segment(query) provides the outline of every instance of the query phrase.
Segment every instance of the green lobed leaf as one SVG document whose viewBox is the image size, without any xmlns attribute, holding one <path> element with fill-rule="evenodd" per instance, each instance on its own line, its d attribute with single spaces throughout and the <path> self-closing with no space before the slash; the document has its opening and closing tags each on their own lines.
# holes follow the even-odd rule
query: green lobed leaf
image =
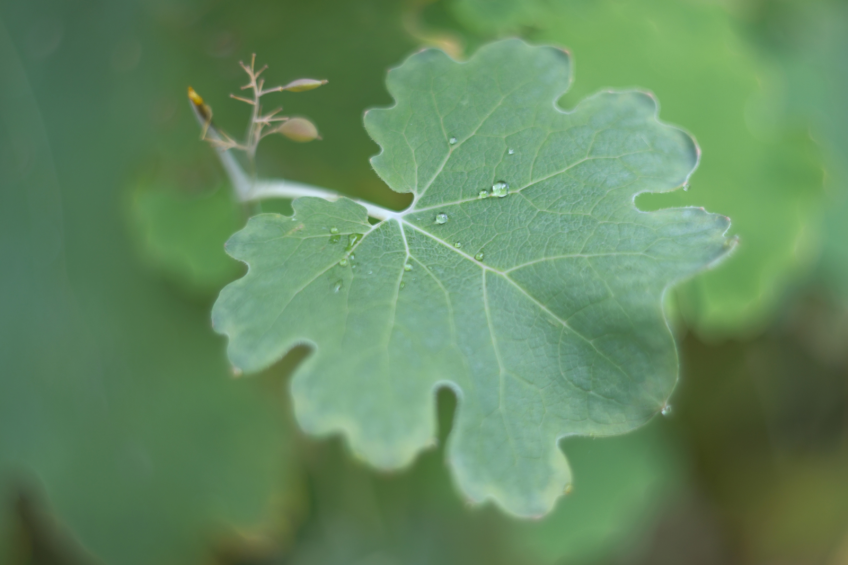
<svg viewBox="0 0 848 565">
<path fill-rule="evenodd" d="M 366 114 L 366 129 L 384 150 L 371 160 L 377 172 L 395 191 L 415 194 L 411 208 L 372 226 L 363 207 L 349 200 L 297 199 L 293 216 L 258 215 L 226 244 L 229 254 L 249 265 L 248 275 L 224 288 L 212 312 L 215 329 L 229 337 L 228 355 L 238 370 L 255 371 L 267 367 L 298 343 L 311 343 L 316 351 L 294 375 L 291 385 L 297 419 L 312 434 L 344 433 L 354 453 L 382 469 L 407 466 L 419 451 L 435 443 L 434 390 L 445 385 L 454 389 L 461 400 L 446 456 L 460 489 L 474 503 L 492 499 L 509 512 L 526 517 L 546 514 L 571 480 L 568 465 L 556 443 L 567 435 L 612 435 L 639 427 L 662 409 L 677 379 L 678 363 L 674 342 L 660 305 L 666 287 L 719 260 L 734 244 L 723 236 L 730 220 L 695 208 L 640 212 L 632 200 L 644 191 L 669 191 L 684 185 L 697 162 L 698 149 L 688 134 L 659 122 L 654 98 L 641 92 L 604 92 L 585 100 L 568 113 L 553 104 L 569 86 L 569 57 L 562 50 L 509 40 L 485 46 L 468 63 L 458 63 L 437 49 L 420 52 L 389 73 L 388 87 L 397 105 Z M 510 186 L 502 198 L 493 194 L 501 182 Z"/>
</svg>

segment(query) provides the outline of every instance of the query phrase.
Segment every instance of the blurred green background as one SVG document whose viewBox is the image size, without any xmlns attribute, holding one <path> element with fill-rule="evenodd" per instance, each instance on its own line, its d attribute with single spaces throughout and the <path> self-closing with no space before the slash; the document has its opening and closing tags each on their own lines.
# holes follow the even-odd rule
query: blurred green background
<svg viewBox="0 0 848 565">
<path fill-rule="evenodd" d="M 241 0 L 5 0 L 0 6 L 0 564 L 198 565 L 499 563 L 512 564 L 848 564 L 848 2 L 833 0 Z M 576 61 L 573 89 L 560 102 L 566 108 L 598 89 L 640 87 L 657 93 L 662 119 L 691 131 L 704 153 L 688 191 L 639 197 L 642 209 L 694 204 L 730 216 L 741 245 L 732 260 L 669 293 L 667 309 L 681 343 L 682 373 L 671 415 L 623 438 L 564 440 L 575 473 L 575 491 L 541 522 L 516 522 L 492 508 L 468 508 L 453 488 L 439 448 L 425 454 L 407 472 L 383 476 L 352 459 L 340 441 L 304 438 L 292 421 L 286 387 L 289 372 L 308 351 L 298 350 L 258 378 L 233 379 L 224 354 L 224 340 L 210 331 L 209 310 L 219 289 L 244 269 L 223 254 L 223 242 L 254 212 L 235 204 L 215 157 L 200 135 L 184 93 L 190 84 L 214 107 L 217 125 L 237 134 L 248 120 L 247 107 L 227 99 L 245 80 L 237 63 L 255 53 L 274 84 L 302 77 L 327 78 L 331 83 L 310 93 L 278 95 L 286 114 L 309 116 L 324 139 L 304 145 L 276 137 L 261 144 L 257 162 L 261 174 L 303 181 L 391 207 L 405 206 L 373 173 L 367 159 L 379 150 L 361 127 L 364 109 L 392 103 L 383 83 L 386 70 L 420 47 L 438 46 L 463 59 L 485 41 L 511 35 L 567 47 Z M 439 397 L 441 438 L 449 432 L 456 399 L 445 391 Z M 288 202 L 268 202 L 261 209 L 286 212 Z"/>
</svg>

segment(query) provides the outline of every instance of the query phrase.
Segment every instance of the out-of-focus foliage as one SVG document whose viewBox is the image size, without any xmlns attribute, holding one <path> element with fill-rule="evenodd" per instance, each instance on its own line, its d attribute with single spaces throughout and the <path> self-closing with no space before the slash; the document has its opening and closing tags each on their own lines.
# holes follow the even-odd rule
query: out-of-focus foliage
<svg viewBox="0 0 848 565">
<path fill-rule="evenodd" d="M 816 300 L 800 304 L 769 335 L 746 345 L 705 346 L 690 338 L 683 343 L 686 376 L 677 409 L 690 444 L 696 447 L 695 459 L 701 471 L 703 487 L 727 524 L 732 542 L 745 563 L 785 562 L 790 563 L 845 563 L 835 557 L 840 545 L 848 541 L 848 409 L 848 327 L 845 310 Z"/>
<path fill-rule="evenodd" d="M 785 109 L 789 117 L 809 121 L 812 135 L 821 146 L 825 157 L 826 208 L 824 214 L 823 248 L 819 273 L 823 281 L 844 300 L 848 300 L 848 197 L 848 67 L 848 4 L 835 0 L 773 0 L 769 2 L 749 2 L 737 0 L 736 5 L 740 20 L 767 56 L 783 69 L 785 78 L 782 85 Z"/>
<path fill-rule="evenodd" d="M 130 213 L 139 236 L 140 249 L 155 269 L 160 270 L 188 289 L 213 296 L 227 283 L 237 277 L 241 269 L 224 253 L 224 242 L 243 225 L 244 212 L 236 202 L 228 187 L 224 186 L 204 195 L 190 195 L 173 189 L 169 190 L 140 185 L 133 193 Z"/>
<path fill-rule="evenodd" d="M 736 259 L 678 289 L 676 305 L 687 324 L 705 336 L 745 335 L 758 330 L 771 319 L 789 287 L 815 262 L 811 233 L 815 231 L 821 193 L 821 167 L 814 144 L 803 127 L 788 125 L 781 119 L 781 70 L 762 56 L 738 33 L 732 16 L 719 5 L 687 0 L 592 1 L 580 0 L 499 0 L 495 2 L 476 0 L 456 0 L 450 5 L 459 20 L 472 32 L 486 37 L 518 32 L 534 41 L 565 45 L 575 54 L 577 81 L 564 100 L 567 107 L 601 88 L 638 86 L 653 91 L 662 103 L 662 118 L 683 126 L 695 136 L 703 152 L 701 165 L 692 178 L 691 190 L 657 197 L 643 197 L 636 202 L 644 209 L 685 205 L 705 206 L 708 210 L 727 214 L 734 221 L 730 232 L 741 237 Z"/>
<path fill-rule="evenodd" d="M 207 551 L 208 540 L 218 528 L 262 526 L 286 491 L 286 431 L 275 400 L 256 387 L 246 387 L 229 380 L 215 340 L 209 338 L 203 309 L 188 307 L 144 280 L 115 239 L 121 238 L 120 229 L 86 242 L 82 254 L 96 259 L 81 276 L 86 283 L 77 285 L 71 223 L 63 221 L 61 186 L 56 176 L 45 129 L 3 29 L 3 75 L 14 80 L 4 83 L 2 149 L 7 165 L 3 170 L 2 238 L 15 269 L 2 278 L 4 375 L 0 383 L 0 469 L 7 481 L 44 496 L 85 547 L 112 563 L 179 563 L 196 560 Z"/>
</svg>

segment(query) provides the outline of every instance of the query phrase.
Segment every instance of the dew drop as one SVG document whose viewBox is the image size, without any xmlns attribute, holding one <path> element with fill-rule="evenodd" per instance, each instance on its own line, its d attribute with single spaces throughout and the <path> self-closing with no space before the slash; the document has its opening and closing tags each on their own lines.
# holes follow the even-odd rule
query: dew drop
<svg viewBox="0 0 848 565">
<path fill-rule="evenodd" d="M 454 245 L 455 248 L 461 248 L 462 245 L 461 242 L 456 242 Z"/>
<path fill-rule="evenodd" d="M 478 261 L 482 261 L 484 257 L 484 253 L 482 252 L 480 252 L 475 255 L 475 259 Z"/>
<path fill-rule="evenodd" d="M 354 254 L 350 254 L 349 258 L 352 262 L 353 261 L 355 260 L 355 256 Z"/>
<path fill-rule="evenodd" d="M 330 233 L 333 234 L 338 234 L 339 232 L 338 228 L 336 227 L 331 227 L 330 229 Z"/>
<path fill-rule="evenodd" d="M 339 261 L 338 265 L 344 267 L 348 265 L 348 261 L 347 258 L 343 258 Z"/>
<path fill-rule="evenodd" d="M 661 412 L 662 416 L 667 417 L 668 417 L 672 416 L 673 412 L 672 406 L 669 404 L 665 404 L 662 409 Z"/>
<path fill-rule="evenodd" d="M 478 198 L 481 199 L 487 198 L 489 195 L 487 191 L 485 190 L 481 190 L 478 195 Z"/>
<path fill-rule="evenodd" d="M 457 142 L 457 138 L 455 137 L 451 137 L 449 140 L 450 145 L 455 145 Z"/>
<path fill-rule="evenodd" d="M 351 249 L 352 248 L 363 238 L 363 234 L 357 233 L 352 233 L 354 234 L 350 234 L 347 249 Z"/>
<path fill-rule="evenodd" d="M 343 281 L 339 280 L 332 285 L 332 289 L 334 293 L 338 293 L 341 289 L 343 285 Z"/>
<path fill-rule="evenodd" d="M 411 271 L 412 271 L 413 267 L 411 264 L 408 263 L 404 265 L 404 271 L 408 272 Z"/>
<path fill-rule="evenodd" d="M 435 223 L 441 225 L 447 223 L 448 219 L 448 215 L 444 213 L 440 213 L 436 215 L 435 219 Z"/>
<path fill-rule="evenodd" d="M 504 181 L 498 181 L 492 185 L 492 195 L 502 198 L 508 195 L 508 191 L 509 185 Z"/>
<path fill-rule="evenodd" d="M 329 239 L 329 243 L 334 244 L 338 243 L 340 240 L 341 236 L 339 235 L 331 235 Z"/>
<path fill-rule="evenodd" d="M 682 185 L 682 187 L 684 191 L 688 191 L 690 186 L 688 181 Z"/>
<path fill-rule="evenodd" d="M 509 149 L 508 152 L 509 155 L 513 155 L 515 152 L 515 150 L 513 149 Z"/>
<path fill-rule="evenodd" d="M 399 285 L 399 288 L 402 289 L 405 287 L 405 282 L 401 281 Z"/>
</svg>

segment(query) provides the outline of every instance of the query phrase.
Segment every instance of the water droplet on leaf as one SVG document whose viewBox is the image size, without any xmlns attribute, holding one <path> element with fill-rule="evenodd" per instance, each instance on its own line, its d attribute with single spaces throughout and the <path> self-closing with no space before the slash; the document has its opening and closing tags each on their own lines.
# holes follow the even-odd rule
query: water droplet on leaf
<svg viewBox="0 0 848 565">
<path fill-rule="evenodd" d="M 483 199 L 483 198 L 487 198 L 489 195 L 487 191 L 485 190 L 481 190 L 478 195 L 478 198 Z"/>
<path fill-rule="evenodd" d="M 482 252 L 480 252 L 475 255 L 475 259 L 478 261 L 482 261 L 484 257 L 484 253 Z"/>
<path fill-rule="evenodd" d="M 514 149 L 509 149 L 508 152 L 509 155 L 513 155 L 515 153 Z"/>
<path fill-rule="evenodd" d="M 334 293 L 338 293 L 341 289 L 344 283 L 340 280 L 333 283 L 332 288 L 332 289 Z"/>
<path fill-rule="evenodd" d="M 508 191 L 509 185 L 504 181 L 498 181 L 492 185 L 492 195 L 502 198 L 508 195 Z"/>
<path fill-rule="evenodd" d="M 331 244 L 335 244 L 339 242 L 341 236 L 339 235 L 332 235 L 331 237 L 330 235 L 329 241 Z"/>
<path fill-rule="evenodd" d="M 338 234 L 339 232 L 338 228 L 336 227 L 331 227 L 330 229 L 330 233 L 333 234 Z"/>
<path fill-rule="evenodd" d="M 461 248 L 462 244 L 460 242 L 456 242 L 454 245 L 455 248 Z"/>
<path fill-rule="evenodd" d="M 412 270 L 413 268 L 414 267 L 410 264 L 408 263 L 404 265 L 404 271 L 408 272 Z"/>
<path fill-rule="evenodd" d="M 348 261 L 347 258 L 343 258 L 339 261 L 338 265 L 344 267 L 348 265 Z"/>
<path fill-rule="evenodd" d="M 456 144 L 457 143 L 457 139 L 456 137 L 452 137 L 449 139 L 449 143 L 452 145 Z"/>
<path fill-rule="evenodd" d="M 673 409 L 671 405 L 667 404 L 662 407 L 661 414 L 665 417 L 670 417 L 673 413 Z"/>
<path fill-rule="evenodd" d="M 435 223 L 441 225 L 447 223 L 448 219 L 448 215 L 444 213 L 440 213 L 436 215 L 435 219 Z"/>
<path fill-rule="evenodd" d="M 347 248 L 349 250 L 355 246 L 363 237 L 363 234 L 357 233 L 350 234 L 349 241 Z"/>
</svg>

